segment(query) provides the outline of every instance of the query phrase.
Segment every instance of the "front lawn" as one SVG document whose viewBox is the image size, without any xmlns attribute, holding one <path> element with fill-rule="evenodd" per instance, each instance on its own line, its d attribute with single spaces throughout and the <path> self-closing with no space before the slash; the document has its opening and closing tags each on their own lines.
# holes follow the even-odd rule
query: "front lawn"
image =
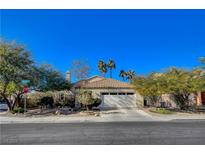
<svg viewBox="0 0 205 154">
<path fill-rule="evenodd" d="M 153 109 L 150 109 L 149 111 L 154 113 L 163 114 L 174 114 L 174 112 L 164 108 L 157 108 Z"/>
</svg>

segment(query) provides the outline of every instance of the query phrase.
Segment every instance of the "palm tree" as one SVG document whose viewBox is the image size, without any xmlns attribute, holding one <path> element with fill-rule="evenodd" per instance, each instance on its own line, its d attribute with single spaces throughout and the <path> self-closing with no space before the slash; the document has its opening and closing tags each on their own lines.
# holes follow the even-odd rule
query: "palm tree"
<svg viewBox="0 0 205 154">
<path fill-rule="evenodd" d="M 106 63 L 102 60 L 99 60 L 98 65 L 98 69 L 101 73 L 103 78 L 104 78 L 104 74 L 107 73 L 107 67 Z"/>
<path fill-rule="evenodd" d="M 127 78 L 128 80 L 132 80 L 135 75 L 135 71 L 131 70 L 128 70 L 126 74 L 127 74 Z"/>
<path fill-rule="evenodd" d="M 110 70 L 110 78 L 112 78 L 112 70 L 116 68 L 116 65 L 114 61 L 110 59 L 107 65 L 107 66 Z"/>
<path fill-rule="evenodd" d="M 124 81 L 126 79 L 124 78 L 128 75 L 127 74 L 124 70 L 121 70 L 119 75 L 122 79 L 123 78 Z"/>
<path fill-rule="evenodd" d="M 125 80 L 132 80 L 135 75 L 135 72 L 132 70 L 128 70 L 126 73 L 123 69 L 122 71 L 121 69 L 120 74 L 119 76 L 123 78 L 123 80 L 127 79 Z M 125 78 L 125 77 L 126 77 L 127 78 Z"/>
</svg>

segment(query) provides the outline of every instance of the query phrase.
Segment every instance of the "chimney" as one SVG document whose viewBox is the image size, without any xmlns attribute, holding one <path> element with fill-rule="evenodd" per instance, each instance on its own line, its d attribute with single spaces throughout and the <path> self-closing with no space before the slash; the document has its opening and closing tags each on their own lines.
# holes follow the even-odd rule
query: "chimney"
<svg viewBox="0 0 205 154">
<path fill-rule="evenodd" d="M 66 74 L 66 80 L 70 82 L 71 82 L 71 75 L 70 71 L 67 71 Z"/>
</svg>

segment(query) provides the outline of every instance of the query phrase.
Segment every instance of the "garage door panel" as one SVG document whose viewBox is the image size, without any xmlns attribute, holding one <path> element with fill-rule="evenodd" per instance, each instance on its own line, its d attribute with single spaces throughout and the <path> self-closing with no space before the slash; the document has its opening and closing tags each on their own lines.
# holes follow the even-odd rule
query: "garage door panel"
<svg viewBox="0 0 205 154">
<path fill-rule="evenodd" d="M 104 95 L 103 98 L 103 107 L 108 108 L 131 108 L 136 107 L 136 97 L 133 95 Z"/>
</svg>

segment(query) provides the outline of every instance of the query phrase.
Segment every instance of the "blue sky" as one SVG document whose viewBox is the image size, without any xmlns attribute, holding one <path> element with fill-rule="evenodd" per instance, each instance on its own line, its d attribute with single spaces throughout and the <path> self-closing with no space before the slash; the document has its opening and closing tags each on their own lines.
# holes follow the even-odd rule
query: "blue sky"
<svg viewBox="0 0 205 154">
<path fill-rule="evenodd" d="M 138 74 L 147 74 L 153 71 L 161 71 L 165 68 L 172 66 L 187 68 L 191 68 L 199 65 L 198 57 L 205 56 L 205 10 L 1 10 L 1 36 L 8 40 L 14 40 L 25 45 L 32 53 L 33 58 L 39 63 L 50 63 L 57 69 L 64 73 L 69 70 L 72 60 L 77 59 L 87 59 L 92 68 L 92 75 L 100 74 L 97 69 L 97 63 L 100 58 L 108 62 L 109 58 L 116 60 L 117 68 L 113 73 L 114 78 L 118 78 L 120 69 L 128 70 L 133 69 Z M 108 72 L 107 77 L 110 76 Z"/>
</svg>

